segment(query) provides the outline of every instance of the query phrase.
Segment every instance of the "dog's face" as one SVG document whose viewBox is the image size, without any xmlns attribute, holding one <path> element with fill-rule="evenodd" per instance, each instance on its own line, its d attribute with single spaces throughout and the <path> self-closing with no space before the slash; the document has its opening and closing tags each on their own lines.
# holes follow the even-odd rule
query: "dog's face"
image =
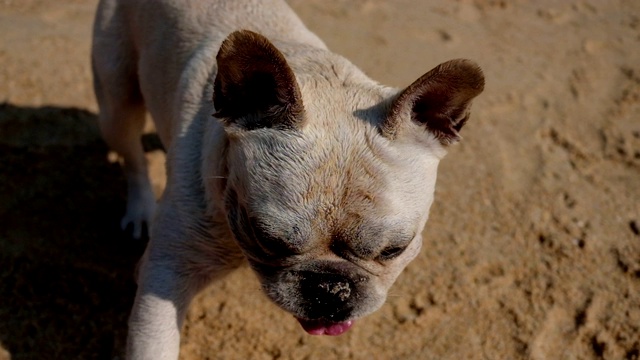
<svg viewBox="0 0 640 360">
<path fill-rule="evenodd" d="M 228 140 L 225 203 L 229 224 L 238 242 L 258 276 L 267 295 L 277 304 L 297 317 L 308 333 L 340 334 L 348 329 L 352 320 L 373 312 L 385 302 L 387 292 L 401 271 L 419 252 L 422 240 L 421 235 L 432 202 L 438 163 L 445 153 L 445 146 L 458 140 L 458 131 L 467 119 L 470 100 L 482 91 L 483 77 L 478 67 L 467 61 L 456 61 L 443 64 L 400 92 L 376 85 L 352 67 L 327 67 L 328 73 L 296 75 L 283 56 L 268 40 L 254 33 L 244 31 L 231 34 L 218 53 L 218 71 L 214 87 L 214 103 L 218 116 L 225 124 Z M 322 73 L 324 67 L 311 61 L 306 66 Z"/>
</svg>

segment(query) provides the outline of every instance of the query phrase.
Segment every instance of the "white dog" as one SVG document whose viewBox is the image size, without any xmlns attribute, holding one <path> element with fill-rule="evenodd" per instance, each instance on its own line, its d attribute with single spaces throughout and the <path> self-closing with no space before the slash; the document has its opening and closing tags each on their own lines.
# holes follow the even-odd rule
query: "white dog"
<svg viewBox="0 0 640 360">
<path fill-rule="evenodd" d="M 203 287 L 247 261 L 256 273 L 268 297 L 299 320 L 303 328 L 311 334 L 341 335 L 355 320 L 380 308 L 398 274 L 419 253 L 422 232 L 433 197 L 438 163 L 446 153 L 446 146 L 459 140 L 458 132 L 468 118 L 471 100 L 483 90 L 484 79 L 481 70 L 469 60 L 454 60 L 438 66 L 401 91 L 375 83 L 347 60 L 329 51 L 321 40 L 308 30 L 283 0 L 101 0 L 96 17 L 92 55 L 96 92 L 100 108 L 100 125 L 107 143 L 123 157 L 129 198 L 123 226 L 131 225 L 138 237 L 144 224 L 151 225 L 150 240 L 140 266 L 137 295 L 130 319 L 127 352 L 132 359 L 177 359 L 180 330 L 189 302 Z M 167 151 L 167 186 L 156 211 L 140 140 L 146 109 L 150 112 Z"/>
</svg>

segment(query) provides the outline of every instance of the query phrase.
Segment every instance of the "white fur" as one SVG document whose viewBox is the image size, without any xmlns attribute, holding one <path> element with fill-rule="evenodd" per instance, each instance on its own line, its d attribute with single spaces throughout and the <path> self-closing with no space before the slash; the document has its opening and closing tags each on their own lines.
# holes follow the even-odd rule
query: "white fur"
<svg viewBox="0 0 640 360">
<path fill-rule="evenodd" d="M 314 238 L 301 243 L 291 269 L 304 269 L 305 263 L 321 260 L 354 264 L 372 277 L 361 302 L 351 317 L 363 316 L 380 307 L 399 272 L 419 253 L 422 232 L 433 198 L 438 162 L 446 153 L 442 142 L 422 126 L 411 121 L 411 102 L 399 107 L 401 120 L 392 137 L 381 136 L 381 127 L 399 91 L 375 83 L 348 61 L 328 51 L 323 42 L 310 32 L 282 0 L 192 0 L 187 3 L 177 0 L 101 0 L 96 18 L 92 54 L 96 93 L 100 108 L 100 123 L 106 142 L 123 157 L 129 197 L 123 227 L 132 224 L 134 236 L 139 237 L 144 223 L 151 224 L 150 241 L 140 264 L 137 293 L 130 319 L 127 356 L 132 359 L 174 359 L 178 358 L 180 329 L 190 301 L 205 285 L 239 266 L 254 254 L 240 249 L 229 225 L 224 204 L 231 183 L 241 203 L 275 231 L 285 232 L 291 224 L 297 224 Z M 225 125 L 213 118 L 212 83 L 217 74 L 216 55 L 226 36 L 237 29 L 250 29 L 267 37 L 284 56 L 295 75 L 305 109 L 305 122 L 296 133 L 264 129 L 244 131 L 239 123 Z M 385 263 L 371 258 L 344 258 L 332 252 L 327 235 L 335 227 L 350 231 L 367 231 L 377 226 L 388 232 L 349 241 L 349 245 L 378 253 L 399 235 L 415 237 L 401 256 Z M 146 108 L 152 115 L 162 142 L 167 149 L 167 186 L 156 211 L 140 140 Z M 261 276 L 267 294 L 282 307 L 299 316 L 292 289 Z M 362 197 L 375 199 L 374 205 L 358 197 L 361 192 Z M 356 199 L 344 203 L 346 194 Z M 350 214 L 359 214 L 358 219 L 349 219 Z"/>
</svg>

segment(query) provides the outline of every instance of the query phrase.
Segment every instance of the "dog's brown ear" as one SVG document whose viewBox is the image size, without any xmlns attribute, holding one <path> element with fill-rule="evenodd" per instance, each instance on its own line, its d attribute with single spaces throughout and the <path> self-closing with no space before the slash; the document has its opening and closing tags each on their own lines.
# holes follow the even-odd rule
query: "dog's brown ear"
<svg viewBox="0 0 640 360">
<path fill-rule="evenodd" d="M 390 138 L 395 138 L 403 126 L 404 120 L 409 118 L 425 127 L 444 145 L 452 144 L 460 139 L 459 131 L 468 119 L 471 101 L 484 90 L 484 77 L 480 67 L 470 60 L 459 59 L 449 61 L 441 64 L 421 77 L 401 92 L 393 102 L 386 118 L 381 125 L 381 130 L 383 135 Z"/>
<path fill-rule="evenodd" d="M 230 34 L 223 42 L 216 58 L 217 62 L 217 73 L 214 84 L 213 100 L 216 111 L 214 116 L 223 120 L 228 124 L 234 123 L 248 129 L 253 129 L 263 127 L 297 127 L 302 118 L 303 108 L 300 91 L 293 72 L 280 51 L 265 37 L 257 33 L 246 30 L 241 30 Z"/>
</svg>

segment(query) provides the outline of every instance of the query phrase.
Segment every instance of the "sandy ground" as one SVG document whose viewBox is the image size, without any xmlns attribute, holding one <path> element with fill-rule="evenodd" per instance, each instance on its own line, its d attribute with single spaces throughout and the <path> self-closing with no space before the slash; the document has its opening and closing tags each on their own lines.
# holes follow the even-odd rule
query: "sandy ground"
<svg viewBox="0 0 640 360">
<path fill-rule="evenodd" d="M 472 119 L 463 131 L 464 141 L 453 147 L 441 166 L 436 195 L 421 255 L 402 273 L 383 309 L 359 322 L 349 333 L 337 338 L 307 336 L 292 317 L 273 306 L 260 292 L 254 276 L 245 268 L 205 291 L 193 302 L 183 333 L 181 358 L 188 359 L 640 359 L 640 1 L 526 0 L 429 1 L 296 0 L 291 3 L 308 25 L 335 51 L 345 55 L 377 81 L 403 87 L 440 62 L 459 57 L 473 58 L 484 68 L 487 80 L 486 92 L 475 102 Z M 0 359 L 111 359 L 121 355 L 133 293 L 132 269 L 144 245 L 127 238 L 117 229 L 124 207 L 125 185 L 119 165 L 109 160 L 107 148 L 99 138 L 89 65 L 90 28 L 96 1 L 83 0 L 1 0 L 0 5 L 0 147 Z M 150 152 L 158 192 L 162 186 L 162 153 Z"/>
</svg>

